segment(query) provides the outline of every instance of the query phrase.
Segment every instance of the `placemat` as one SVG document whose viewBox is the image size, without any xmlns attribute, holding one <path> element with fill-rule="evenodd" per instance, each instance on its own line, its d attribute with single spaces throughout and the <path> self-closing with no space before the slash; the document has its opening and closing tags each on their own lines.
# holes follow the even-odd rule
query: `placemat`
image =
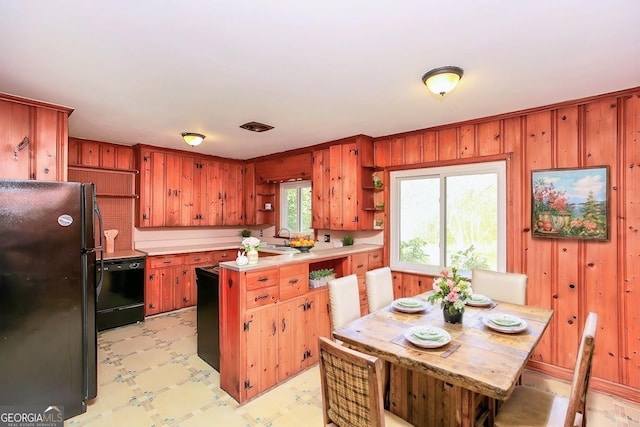
<svg viewBox="0 0 640 427">
<path fill-rule="evenodd" d="M 392 343 L 420 352 L 431 354 L 437 354 L 443 358 L 448 358 L 452 354 L 458 349 L 460 348 L 461 344 L 451 342 L 441 347 L 431 349 L 418 347 L 411 344 L 404 336 L 405 335 L 401 335 L 391 340 Z"/>
</svg>

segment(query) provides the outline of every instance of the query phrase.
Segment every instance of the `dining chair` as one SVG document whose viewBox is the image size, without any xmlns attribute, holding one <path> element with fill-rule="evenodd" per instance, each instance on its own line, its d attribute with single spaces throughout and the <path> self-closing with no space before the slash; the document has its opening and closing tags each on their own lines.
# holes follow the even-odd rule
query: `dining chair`
<svg viewBox="0 0 640 427">
<path fill-rule="evenodd" d="M 536 427 L 541 426 L 555 426 L 575 427 L 584 426 L 586 422 L 585 406 L 593 354 L 595 347 L 595 339 L 597 327 L 597 313 L 590 312 L 587 317 L 576 361 L 570 394 L 568 398 L 526 386 L 516 386 L 512 394 L 500 409 L 494 423 L 495 427 L 522 426 Z"/>
<path fill-rule="evenodd" d="M 390 267 L 383 267 L 365 272 L 365 283 L 366 287 L 369 312 L 372 312 L 392 303 L 394 298 L 393 291 L 393 280 Z"/>
<path fill-rule="evenodd" d="M 474 293 L 481 294 L 495 300 L 522 305 L 526 304 L 526 295 L 527 275 L 518 273 L 508 273 L 479 269 L 472 269 L 471 285 Z"/>
<path fill-rule="evenodd" d="M 380 359 L 337 344 L 324 337 L 319 337 L 320 359 L 320 370 L 324 426 L 365 426 L 369 427 L 402 426 L 412 426 L 407 422 L 389 412 L 384 410 L 381 371 L 383 363 Z"/>
<path fill-rule="evenodd" d="M 361 317 L 358 282 L 356 274 L 349 275 L 334 279 L 328 282 L 332 330 L 338 329 L 351 321 Z"/>
</svg>

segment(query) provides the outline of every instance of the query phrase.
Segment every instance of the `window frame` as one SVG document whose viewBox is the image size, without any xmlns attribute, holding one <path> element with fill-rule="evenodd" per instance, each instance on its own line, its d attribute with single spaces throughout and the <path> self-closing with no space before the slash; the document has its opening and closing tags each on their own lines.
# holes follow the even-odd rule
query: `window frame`
<svg viewBox="0 0 640 427">
<path fill-rule="evenodd" d="M 301 204 L 300 189 L 309 187 L 312 192 L 312 180 L 293 180 L 291 181 L 281 182 L 279 186 L 279 210 L 280 214 L 279 219 L 279 230 L 285 228 L 289 230 L 287 223 L 287 205 L 286 190 L 294 188 L 298 190 L 298 202 L 297 204 L 299 225 L 302 221 L 300 210 Z M 305 233 L 314 232 L 312 227 L 310 231 L 290 230 L 290 233 Z M 311 203 L 313 203 L 312 199 Z"/>
<path fill-rule="evenodd" d="M 506 271 L 507 259 L 506 243 L 507 225 L 506 217 L 507 205 L 507 159 L 459 164 L 452 164 L 443 166 L 437 165 L 410 169 L 392 170 L 389 175 L 390 184 L 389 189 L 390 211 L 389 232 L 390 254 L 390 265 L 393 270 L 419 273 L 433 275 L 439 275 L 444 265 L 439 265 L 414 263 L 399 260 L 400 211 L 399 184 L 403 178 L 426 177 L 424 178 L 440 177 L 439 187 L 441 196 L 445 188 L 443 177 L 467 175 L 481 173 L 497 173 L 497 199 L 498 207 L 497 218 L 498 224 L 497 271 Z M 446 237 L 446 199 L 440 205 L 440 227 L 441 239 Z M 446 256 L 441 240 L 440 249 L 442 263 L 446 262 Z M 460 271 L 464 274 L 468 273 Z"/>
</svg>

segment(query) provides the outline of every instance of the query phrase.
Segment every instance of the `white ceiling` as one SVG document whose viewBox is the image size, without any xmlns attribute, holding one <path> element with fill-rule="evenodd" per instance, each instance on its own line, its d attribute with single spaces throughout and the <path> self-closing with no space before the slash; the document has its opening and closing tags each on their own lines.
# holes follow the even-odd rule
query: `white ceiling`
<svg viewBox="0 0 640 427">
<path fill-rule="evenodd" d="M 133 145 L 139 143 L 190 150 L 179 137 L 183 130 L 207 134 L 204 144 L 192 150 L 202 153 L 244 159 L 364 133 L 376 137 L 544 105 L 640 86 L 640 0 L 464 0 L 452 1 L 414 0 L 235 0 L 0 0 L 0 91 L 74 108 L 69 125 L 69 136 Z M 421 83 L 421 75 L 431 68 L 456 64 L 466 71 L 457 89 L 443 98 L 430 94 Z M 238 127 L 249 120 L 273 125 L 271 132 L 251 133 Z"/>
</svg>

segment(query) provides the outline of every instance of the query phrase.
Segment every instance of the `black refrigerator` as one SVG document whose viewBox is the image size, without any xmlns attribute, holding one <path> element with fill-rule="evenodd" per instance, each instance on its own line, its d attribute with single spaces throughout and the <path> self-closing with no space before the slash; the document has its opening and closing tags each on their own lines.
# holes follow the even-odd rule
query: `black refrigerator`
<svg viewBox="0 0 640 427">
<path fill-rule="evenodd" d="M 101 236 L 101 219 L 96 202 L 94 185 L 68 182 L 13 180 L 0 180 L 0 406 L 42 405 L 63 407 L 65 420 L 86 411 L 86 401 L 97 396 L 97 357 L 96 304 L 100 281 L 97 277 L 96 258 L 102 259 L 100 244 L 96 245 L 94 235 Z"/>
</svg>

